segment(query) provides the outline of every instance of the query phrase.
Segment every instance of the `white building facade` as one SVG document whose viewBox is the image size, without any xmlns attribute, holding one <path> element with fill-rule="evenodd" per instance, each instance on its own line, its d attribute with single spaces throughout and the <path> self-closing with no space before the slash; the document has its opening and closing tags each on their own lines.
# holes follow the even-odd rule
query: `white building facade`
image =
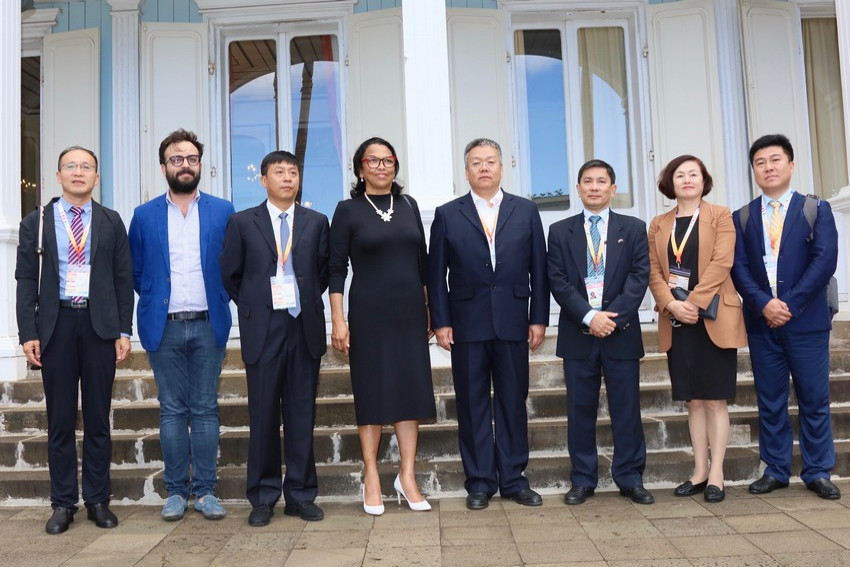
<svg viewBox="0 0 850 567">
<path fill-rule="evenodd" d="M 59 193 L 54 174 L 57 153 L 71 144 L 91 147 L 101 159 L 101 182 L 95 198 L 120 212 L 128 225 L 134 208 L 166 190 L 157 159 L 158 142 L 175 127 L 195 130 L 206 147 L 201 188 L 243 209 L 264 199 L 258 168 L 263 155 L 276 148 L 291 150 L 304 162 L 302 202 L 330 216 L 337 202 L 348 196 L 352 154 L 362 140 L 379 135 L 394 144 L 400 156 L 402 184 L 418 201 L 427 225 L 437 206 L 467 191 L 461 154 L 468 140 L 486 136 L 502 143 L 505 189 L 536 201 L 546 226 L 581 209 L 573 190 L 578 167 L 589 158 L 602 158 L 617 170 L 616 210 L 648 220 L 671 206 L 654 187 L 657 176 L 670 159 L 685 152 L 703 158 L 716 183 L 708 199 L 737 209 L 756 194 L 746 155 L 750 142 L 764 133 L 788 134 L 796 149 L 794 189 L 829 199 L 836 211 L 842 251 L 850 250 L 849 132 L 844 121 L 850 110 L 850 2 L 794 0 L 77 0 L 58 2 L 23 0 L 0 3 L 0 175 L 4 176 L 0 217 L 0 257 L 6 277 L 0 282 L 0 371 L 6 380 L 25 375 L 14 316 L 15 295 L 14 266 L 20 215 Z M 850 281 L 846 256 L 840 252 L 838 276 L 841 301 L 847 306 Z M 653 316 L 647 296 L 645 321 Z"/>
</svg>

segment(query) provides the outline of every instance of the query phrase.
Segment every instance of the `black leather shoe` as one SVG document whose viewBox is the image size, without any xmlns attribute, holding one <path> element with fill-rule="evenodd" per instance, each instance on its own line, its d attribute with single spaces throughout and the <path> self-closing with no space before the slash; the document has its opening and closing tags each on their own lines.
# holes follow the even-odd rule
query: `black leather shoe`
<svg viewBox="0 0 850 567">
<path fill-rule="evenodd" d="M 94 521 L 98 528 L 115 528 L 118 524 L 118 520 L 115 514 L 109 510 L 108 503 L 103 501 L 88 508 L 87 515 L 88 520 Z"/>
<path fill-rule="evenodd" d="M 821 498 L 832 500 L 840 499 L 841 496 L 840 491 L 829 479 L 821 477 L 815 480 L 808 484 L 807 483 L 807 488 L 813 491 Z"/>
<path fill-rule="evenodd" d="M 260 505 L 253 508 L 248 518 L 248 522 L 250 526 L 259 527 L 268 525 L 270 523 L 270 519 L 274 514 L 272 507 L 268 505 Z"/>
<path fill-rule="evenodd" d="M 595 493 L 595 489 L 589 487 L 573 486 L 566 494 L 564 498 L 565 505 L 578 505 L 584 503 L 588 497 L 592 497 Z"/>
<path fill-rule="evenodd" d="M 486 509 L 489 505 L 490 496 L 483 492 L 470 492 L 466 498 L 466 507 L 471 510 L 479 510 Z"/>
<path fill-rule="evenodd" d="M 725 489 L 714 485 L 708 485 L 704 491 L 704 500 L 709 503 L 717 503 L 723 501 L 725 497 Z"/>
<path fill-rule="evenodd" d="M 749 492 L 753 494 L 766 494 L 774 491 L 774 490 L 789 487 L 787 482 L 782 482 L 766 474 L 758 480 L 752 483 L 749 487 Z"/>
<path fill-rule="evenodd" d="M 52 515 L 46 524 L 45 529 L 46 533 L 53 535 L 62 533 L 68 530 L 69 526 L 74 520 L 74 512 L 72 509 L 63 507 L 58 507 L 53 510 Z"/>
<path fill-rule="evenodd" d="M 707 479 L 699 484 L 694 484 L 689 480 L 681 484 L 674 489 L 674 495 L 677 496 L 682 497 L 694 495 L 702 492 L 706 489 L 707 483 Z"/>
<path fill-rule="evenodd" d="M 620 489 L 620 494 L 631 499 L 634 502 L 640 504 L 650 504 L 654 503 L 654 498 L 649 491 L 641 485 L 640 485 L 626 489 Z"/>
<path fill-rule="evenodd" d="M 526 506 L 538 506 L 542 505 L 542 497 L 532 489 L 526 488 L 507 496 L 503 496 L 504 498 L 508 498 L 521 505 Z"/>
<path fill-rule="evenodd" d="M 294 502 L 285 504 L 284 515 L 295 516 L 299 516 L 302 520 L 309 521 L 319 521 L 324 519 L 324 514 L 322 510 L 312 502 Z"/>
</svg>

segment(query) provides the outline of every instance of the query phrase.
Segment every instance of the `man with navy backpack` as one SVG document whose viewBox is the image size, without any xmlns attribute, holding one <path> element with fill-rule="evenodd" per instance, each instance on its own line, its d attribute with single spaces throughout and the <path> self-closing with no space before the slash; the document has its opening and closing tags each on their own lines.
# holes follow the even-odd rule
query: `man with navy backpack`
<svg viewBox="0 0 850 567">
<path fill-rule="evenodd" d="M 827 289 L 836 267 L 838 249 L 836 225 L 829 204 L 812 196 L 802 196 L 790 187 L 794 170 L 793 149 L 787 136 L 776 134 L 760 137 L 750 148 L 749 156 L 755 179 L 763 194 L 733 215 L 737 233 L 735 260 L 732 277 L 744 303 L 744 313 L 759 409 L 759 454 L 766 467 L 762 477 L 749 486 L 752 494 L 764 494 L 788 486 L 791 471 L 793 432 L 788 411 L 789 373 L 792 378 L 799 408 L 799 443 L 803 464 L 800 476 L 808 488 L 824 499 L 840 499 L 840 491 L 830 480 L 830 472 L 836 463 L 829 407 L 829 339 L 832 315 Z"/>
</svg>

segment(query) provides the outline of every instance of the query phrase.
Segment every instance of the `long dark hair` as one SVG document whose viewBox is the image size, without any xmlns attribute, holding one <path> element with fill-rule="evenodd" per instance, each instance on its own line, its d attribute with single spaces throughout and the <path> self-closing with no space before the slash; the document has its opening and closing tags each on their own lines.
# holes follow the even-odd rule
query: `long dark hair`
<svg viewBox="0 0 850 567">
<path fill-rule="evenodd" d="M 362 160 L 364 157 L 366 149 L 373 144 L 382 145 L 389 149 L 392 155 L 396 160 L 394 170 L 394 179 L 392 183 L 391 191 L 392 195 L 397 196 L 401 194 L 404 187 L 397 182 L 398 173 L 400 168 L 396 150 L 389 142 L 382 138 L 378 137 L 373 137 L 364 141 L 355 152 L 353 158 L 353 170 L 357 179 L 351 186 L 350 196 L 353 198 L 365 194 L 366 185 L 361 175 L 363 165 Z"/>
</svg>

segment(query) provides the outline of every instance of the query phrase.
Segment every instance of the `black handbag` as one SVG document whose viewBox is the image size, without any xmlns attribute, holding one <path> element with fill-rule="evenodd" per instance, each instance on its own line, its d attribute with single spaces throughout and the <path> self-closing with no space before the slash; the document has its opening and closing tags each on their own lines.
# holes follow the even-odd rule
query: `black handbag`
<svg viewBox="0 0 850 567">
<path fill-rule="evenodd" d="M 699 316 L 705 319 L 712 320 L 716 320 L 719 304 L 719 294 L 715 294 L 715 295 L 707 309 L 699 308 Z M 690 292 L 679 287 L 671 288 L 671 293 L 676 300 L 683 301 L 687 300 Z"/>
</svg>

